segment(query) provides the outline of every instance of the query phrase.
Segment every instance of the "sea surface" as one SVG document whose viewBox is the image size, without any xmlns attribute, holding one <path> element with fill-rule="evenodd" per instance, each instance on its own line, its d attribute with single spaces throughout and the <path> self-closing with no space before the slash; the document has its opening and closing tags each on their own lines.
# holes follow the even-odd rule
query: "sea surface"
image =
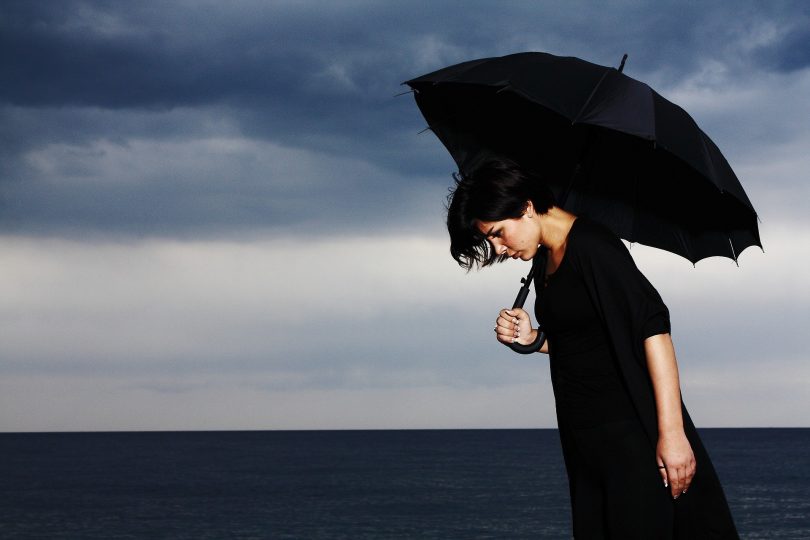
<svg viewBox="0 0 810 540">
<path fill-rule="evenodd" d="M 301 431 L 0 434 L 0 539 L 486 539 L 571 538 L 567 484 L 556 430 L 404 430 L 400 431 Z M 701 435 L 711 455 L 743 538 L 810 539 L 810 429 L 701 429 Z"/>
</svg>

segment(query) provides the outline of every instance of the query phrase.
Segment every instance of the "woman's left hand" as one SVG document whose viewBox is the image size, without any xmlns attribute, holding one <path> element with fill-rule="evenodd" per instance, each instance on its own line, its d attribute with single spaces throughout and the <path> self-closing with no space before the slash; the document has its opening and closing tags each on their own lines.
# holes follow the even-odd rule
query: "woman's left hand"
<svg viewBox="0 0 810 540">
<path fill-rule="evenodd" d="M 664 484 L 670 488 L 673 499 L 677 499 L 681 495 L 687 492 L 696 471 L 696 461 L 690 444 L 683 430 L 675 433 L 660 434 L 656 450 L 656 458 Z"/>
</svg>

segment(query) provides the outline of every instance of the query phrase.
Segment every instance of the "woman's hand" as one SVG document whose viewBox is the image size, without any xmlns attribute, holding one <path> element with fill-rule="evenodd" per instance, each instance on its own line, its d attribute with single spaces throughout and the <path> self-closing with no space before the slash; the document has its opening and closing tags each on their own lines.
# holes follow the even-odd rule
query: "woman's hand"
<svg viewBox="0 0 810 540">
<path fill-rule="evenodd" d="M 530 316 L 526 311 L 520 308 L 514 308 L 512 309 L 502 309 L 499 313 L 496 323 L 495 331 L 497 339 L 501 342 L 506 344 L 517 343 L 524 345 L 532 343 L 535 337 L 535 332 L 532 328 Z"/>
<path fill-rule="evenodd" d="M 696 468 L 696 463 L 691 446 L 683 430 L 673 433 L 663 433 L 659 435 L 656 451 L 656 458 L 664 484 L 670 488 L 673 499 L 677 499 L 682 494 L 686 493 L 695 474 Z"/>
</svg>

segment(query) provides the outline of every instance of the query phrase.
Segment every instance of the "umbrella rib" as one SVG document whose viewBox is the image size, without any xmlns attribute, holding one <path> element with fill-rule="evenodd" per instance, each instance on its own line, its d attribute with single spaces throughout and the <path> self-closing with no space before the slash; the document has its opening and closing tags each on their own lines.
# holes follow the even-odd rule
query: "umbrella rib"
<svg viewBox="0 0 810 540">
<path fill-rule="evenodd" d="M 734 248 L 733 240 L 729 234 L 728 238 L 730 247 L 735 264 L 739 267 L 738 257 L 736 251 Z"/>
<path fill-rule="evenodd" d="M 612 68 L 609 68 L 604 72 L 599 80 L 592 90 L 590 94 L 578 113 L 572 121 L 572 125 L 573 124 L 577 123 L 585 110 L 592 100 L 597 91 L 605 79 Z"/>
<path fill-rule="evenodd" d="M 700 135 L 700 141 L 704 152 L 703 157 L 703 161 L 705 164 L 709 174 L 708 179 L 711 185 L 715 186 L 722 195 L 726 192 L 723 186 L 715 184 L 714 179 L 718 177 L 713 159 L 711 150 L 707 141 L 708 136 L 695 124 Z M 693 123 L 694 119 L 692 119 Z"/>
</svg>

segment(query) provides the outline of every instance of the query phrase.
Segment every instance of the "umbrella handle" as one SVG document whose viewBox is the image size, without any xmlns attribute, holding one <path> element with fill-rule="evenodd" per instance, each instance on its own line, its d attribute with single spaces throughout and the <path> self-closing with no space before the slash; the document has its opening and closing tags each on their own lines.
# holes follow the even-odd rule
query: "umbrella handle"
<svg viewBox="0 0 810 540">
<path fill-rule="evenodd" d="M 546 340 L 546 336 L 538 321 L 537 335 L 535 339 L 532 343 L 525 345 L 518 343 L 507 343 L 506 345 L 516 352 L 523 354 L 530 354 L 539 351 L 542 347 Z M 518 293 L 514 302 L 512 308 L 522 308 L 527 298 L 533 278 L 533 276 L 536 265 L 534 263 L 527 277 L 521 279 L 522 286 Z M 545 261 L 545 253 L 542 257 L 543 264 Z"/>
</svg>

